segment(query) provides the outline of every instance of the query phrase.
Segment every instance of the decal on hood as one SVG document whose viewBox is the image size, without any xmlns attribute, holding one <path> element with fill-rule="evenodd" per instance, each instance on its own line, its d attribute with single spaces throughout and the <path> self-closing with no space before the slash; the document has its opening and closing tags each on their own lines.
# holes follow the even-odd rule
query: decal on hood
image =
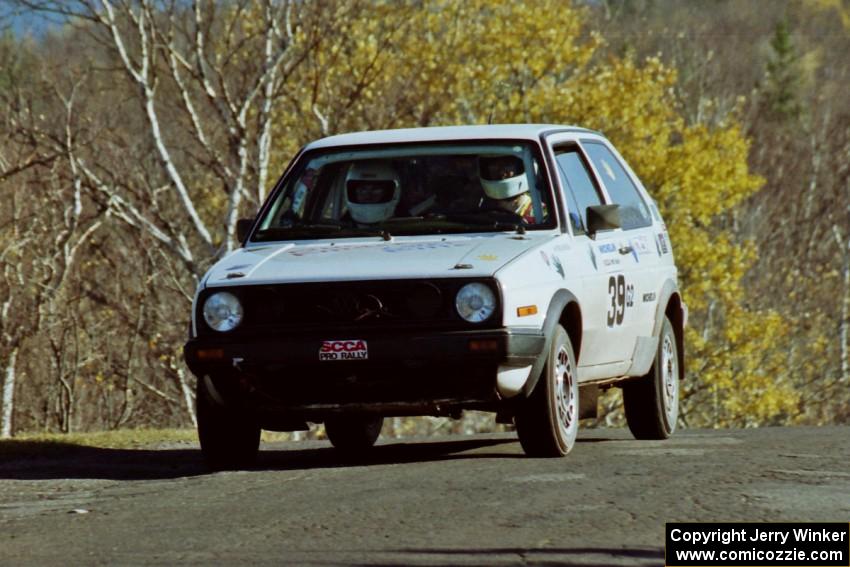
<svg viewBox="0 0 850 567">
<path fill-rule="evenodd" d="M 443 242 L 417 242 L 397 243 L 380 246 L 371 243 L 353 244 L 348 244 L 321 246 L 296 247 L 285 252 L 290 255 L 300 257 L 317 254 L 327 254 L 343 252 L 367 248 L 377 248 L 386 253 L 394 253 L 414 251 L 427 251 L 439 249 L 446 249 L 469 246 L 469 242 L 457 241 L 447 241 Z"/>
<path fill-rule="evenodd" d="M 507 235 L 494 235 L 451 238 L 439 237 L 408 239 L 404 237 L 389 242 L 375 241 L 322 241 L 297 244 L 286 242 L 258 253 L 256 248 L 240 249 L 212 269 L 209 281 L 243 285 L 249 282 L 266 284 L 327 281 L 440 277 L 448 274 L 450 270 L 463 270 L 471 276 L 490 277 L 515 258 L 548 239 L 548 235 L 535 235 L 518 242 Z M 228 274 L 245 273 L 241 279 L 228 279 Z M 230 267 L 241 267 L 238 271 Z"/>
</svg>

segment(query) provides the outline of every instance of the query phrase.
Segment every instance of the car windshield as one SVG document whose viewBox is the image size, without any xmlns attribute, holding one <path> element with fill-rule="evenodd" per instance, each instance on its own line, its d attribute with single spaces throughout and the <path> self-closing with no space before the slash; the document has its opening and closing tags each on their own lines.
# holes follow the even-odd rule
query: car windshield
<svg viewBox="0 0 850 567">
<path fill-rule="evenodd" d="M 422 145 L 372 146 L 362 149 L 344 149 L 305 154 L 266 208 L 252 241 L 288 240 L 333 237 L 408 235 L 546 229 L 555 227 L 551 195 L 537 151 L 531 143 L 512 142 L 488 142 L 455 143 L 450 145 Z"/>
</svg>

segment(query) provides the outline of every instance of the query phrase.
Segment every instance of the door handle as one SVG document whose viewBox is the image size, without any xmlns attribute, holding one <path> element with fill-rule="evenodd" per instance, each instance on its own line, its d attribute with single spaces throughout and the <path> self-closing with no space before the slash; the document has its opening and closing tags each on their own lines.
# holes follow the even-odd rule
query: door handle
<svg viewBox="0 0 850 567">
<path fill-rule="evenodd" d="M 618 250 L 621 255 L 625 255 L 630 253 L 633 252 L 633 248 L 629 245 L 625 245 L 627 246 L 620 247 Z"/>
</svg>

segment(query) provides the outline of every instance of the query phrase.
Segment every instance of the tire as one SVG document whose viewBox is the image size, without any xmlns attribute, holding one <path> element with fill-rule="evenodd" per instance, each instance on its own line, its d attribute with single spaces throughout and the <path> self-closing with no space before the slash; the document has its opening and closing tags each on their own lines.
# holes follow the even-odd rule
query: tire
<svg viewBox="0 0 850 567">
<path fill-rule="evenodd" d="M 213 470 L 231 470 L 249 467 L 255 463 L 259 449 L 261 429 L 255 421 L 243 412 L 236 409 L 221 405 L 215 401 L 207 390 L 204 377 L 198 380 L 196 400 L 198 434 L 202 452 L 206 465 Z"/>
<path fill-rule="evenodd" d="M 563 457 L 573 448 L 577 437 L 579 416 L 579 392 L 577 379 L 575 357 L 569 336 L 561 325 L 557 325 L 554 330 L 548 357 L 538 381 L 532 393 L 520 406 L 515 417 L 516 428 L 521 445 L 528 456 L 539 457 Z"/>
<path fill-rule="evenodd" d="M 623 394 L 626 419 L 630 430 L 636 439 L 647 440 L 661 440 L 669 438 L 676 429 L 679 405 L 679 368 L 678 349 L 673 326 L 665 315 L 654 362 L 648 374 L 638 379 L 627 382 L 623 387 Z"/>
<path fill-rule="evenodd" d="M 325 421 L 325 431 L 327 436 L 334 448 L 341 452 L 352 454 L 368 450 L 374 445 L 380 434 L 385 419 L 381 416 L 359 415 L 355 416 L 343 416 L 330 418 Z"/>
</svg>

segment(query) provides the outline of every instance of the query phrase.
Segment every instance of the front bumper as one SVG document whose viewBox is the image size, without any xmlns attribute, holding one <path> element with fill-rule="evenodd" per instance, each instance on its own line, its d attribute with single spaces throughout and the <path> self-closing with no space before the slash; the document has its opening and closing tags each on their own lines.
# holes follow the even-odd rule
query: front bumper
<svg viewBox="0 0 850 567">
<path fill-rule="evenodd" d="M 222 397 L 258 408 L 283 409 L 303 413 L 350 408 L 392 408 L 396 414 L 418 414 L 428 405 L 468 405 L 498 401 L 495 379 L 500 368 L 527 367 L 534 364 L 544 349 L 545 339 L 541 332 L 521 332 L 502 328 L 489 330 L 430 332 L 380 332 L 314 335 L 310 336 L 287 336 L 226 340 L 220 337 L 193 338 L 185 345 L 184 354 L 187 365 L 198 378 L 208 376 Z M 329 340 L 363 340 L 368 348 L 368 359 L 321 361 L 319 354 L 323 343 Z"/>
</svg>

